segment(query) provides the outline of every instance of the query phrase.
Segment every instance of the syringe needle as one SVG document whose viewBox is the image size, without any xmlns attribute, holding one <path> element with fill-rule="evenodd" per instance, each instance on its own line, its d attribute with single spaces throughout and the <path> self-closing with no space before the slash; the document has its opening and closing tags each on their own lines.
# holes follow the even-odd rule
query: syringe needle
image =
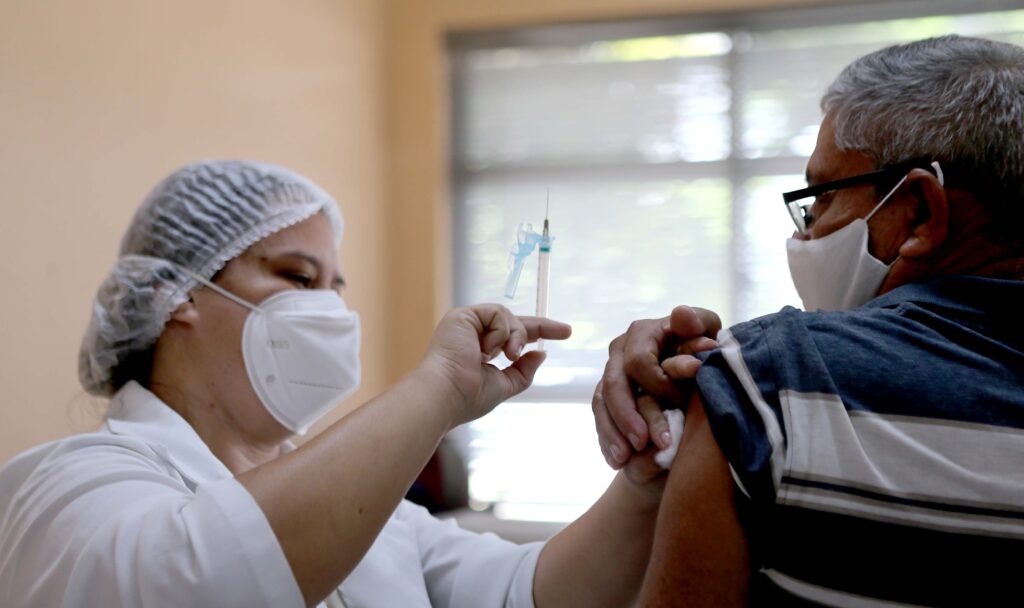
<svg viewBox="0 0 1024 608">
<path fill-rule="evenodd" d="M 548 313 L 549 259 L 551 247 L 551 240 L 549 234 L 549 225 L 548 214 L 550 195 L 550 189 L 548 189 L 544 222 L 541 239 L 539 245 L 537 298 L 536 317 L 546 318 Z M 541 338 L 537 340 L 537 350 L 544 351 L 544 342 Z"/>
</svg>

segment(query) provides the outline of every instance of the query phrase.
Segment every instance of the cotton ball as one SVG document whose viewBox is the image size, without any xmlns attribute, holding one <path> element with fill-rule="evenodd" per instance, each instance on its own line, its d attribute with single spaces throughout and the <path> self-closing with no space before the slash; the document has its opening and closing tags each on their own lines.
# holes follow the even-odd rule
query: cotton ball
<svg viewBox="0 0 1024 608">
<path fill-rule="evenodd" d="M 681 440 L 684 426 L 685 416 L 682 410 L 676 409 L 662 411 L 668 422 L 671 436 L 671 445 L 657 452 L 654 457 L 655 462 L 664 469 L 669 469 L 677 453 Z"/>
</svg>

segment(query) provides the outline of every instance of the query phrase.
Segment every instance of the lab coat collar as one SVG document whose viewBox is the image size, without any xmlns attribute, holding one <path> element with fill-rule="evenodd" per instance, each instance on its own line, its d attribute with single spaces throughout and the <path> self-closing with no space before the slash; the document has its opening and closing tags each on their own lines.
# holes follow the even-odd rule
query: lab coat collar
<svg viewBox="0 0 1024 608">
<path fill-rule="evenodd" d="M 119 390 L 112 399 L 106 418 L 106 425 L 112 433 L 139 439 L 148 444 L 192 485 L 197 486 L 205 482 L 228 478 L 233 476 L 229 469 L 214 455 L 187 421 L 154 394 L 136 382 L 132 380 Z"/>
</svg>

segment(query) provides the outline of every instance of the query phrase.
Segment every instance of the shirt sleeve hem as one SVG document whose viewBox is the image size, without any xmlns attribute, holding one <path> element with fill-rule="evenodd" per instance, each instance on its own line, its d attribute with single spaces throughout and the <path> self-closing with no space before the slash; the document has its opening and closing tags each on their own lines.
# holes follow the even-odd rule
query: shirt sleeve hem
<svg viewBox="0 0 1024 608">
<path fill-rule="evenodd" d="M 540 542 L 530 545 L 524 545 L 530 548 L 522 557 L 514 575 L 510 586 L 508 600 L 506 604 L 509 608 L 534 608 L 535 604 L 534 597 L 534 585 L 536 569 L 540 554 L 545 544 Z"/>
<path fill-rule="evenodd" d="M 305 601 L 281 547 L 270 525 L 261 509 L 249 492 L 234 477 L 201 485 L 197 490 L 197 498 L 206 495 L 219 509 L 224 518 L 226 528 L 232 531 L 253 574 L 253 579 L 260 588 L 267 606 L 305 606 Z"/>
</svg>

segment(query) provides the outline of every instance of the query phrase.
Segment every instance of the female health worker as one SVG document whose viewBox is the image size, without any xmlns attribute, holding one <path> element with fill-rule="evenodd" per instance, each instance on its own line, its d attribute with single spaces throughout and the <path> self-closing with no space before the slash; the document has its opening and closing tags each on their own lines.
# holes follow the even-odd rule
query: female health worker
<svg viewBox="0 0 1024 608">
<path fill-rule="evenodd" d="M 635 595 L 647 563 L 664 477 L 649 458 L 635 459 L 588 512 L 546 543 L 517 545 L 440 521 L 401 498 L 448 429 L 479 417 L 528 386 L 545 355 L 521 349 L 536 339 L 566 339 L 571 328 L 555 321 L 517 317 L 496 304 L 451 310 L 439 323 L 420 365 L 385 392 L 297 449 L 289 443 L 359 384 L 359 319 L 341 300 L 338 258 L 342 221 L 336 204 L 318 185 L 282 167 L 246 161 L 211 161 L 185 166 L 160 183 L 137 211 L 122 242 L 119 259 L 98 291 L 80 355 L 80 379 L 88 392 L 112 398 L 101 429 L 52 442 L 21 453 L 0 470 L 0 606 L 158 606 L 444 606 L 592 606 L 628 604 Z M 487 363 L 501 352 L 515 362 L 503 371 Z"/>
</svg>

